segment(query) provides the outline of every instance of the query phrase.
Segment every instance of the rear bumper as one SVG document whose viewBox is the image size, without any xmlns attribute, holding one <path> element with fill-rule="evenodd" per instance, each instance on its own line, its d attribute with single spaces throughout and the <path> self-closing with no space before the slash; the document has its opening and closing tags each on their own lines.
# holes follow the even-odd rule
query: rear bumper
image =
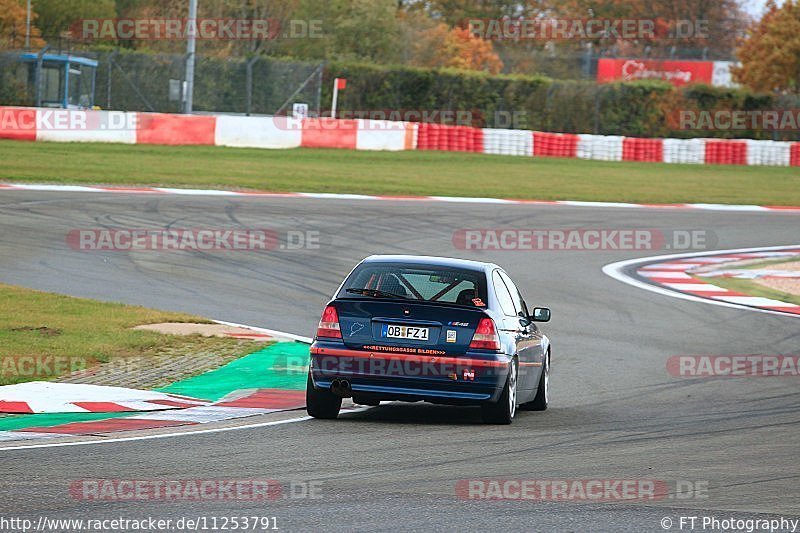
<svg viewBox="0 0 800 533">
<path fill-rule="evenodd" d="M 329 388 L 334 379 L 348 379 L 354 393 L 381 400 L 426 401 L 437 403 L 477 404 L 498 399 L 506 382 L 510 360 L 508 355 L 485 352 L 468 352 L 462 355 L 430 353 L 401 353 L 372 350 L 354 350 L 346 348 L 342 342 L 316 340 L 311 347 L 311 376 L 315 387 L 319 389 Z"/>
</svg>

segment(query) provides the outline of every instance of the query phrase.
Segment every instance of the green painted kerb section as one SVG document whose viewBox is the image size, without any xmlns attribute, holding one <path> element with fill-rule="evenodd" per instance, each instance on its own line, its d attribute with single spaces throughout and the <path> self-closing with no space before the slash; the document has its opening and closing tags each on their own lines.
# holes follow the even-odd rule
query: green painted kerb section
<svg viewBox="0 0 800 533">
<path fill-rule="evenodd" d="M 166 392 L 215 401 L 236 390 L 262 388 L 301 390 L 305 389 L 308 369 L 309 349 L 308 345 L 297 342 L 272 344 L 259 351 L 236 360 L 222 367 L 189 379 L 177 382 L 158 390 Z M 10 431 L 33 427 L 49 427 L 74 422 L 80 422 L 128 416 L 132 413 L 62 413 L 54 414 L 15 415 L 0 418 L 0 431 Z"/>
<path fill-rule="evenodd" d="M 18 415 L 11 415 L 7 417 L 0 418 L 0 431 L 11 431 L 33 427 L 50 427 L 75 422 L 83 422 L 128 416 L 132 414 L 130 411 L 125 413 L 68 413 L 46 414 Z"/>
<path fill-rule="evenodd" d="M 298 342 L 274 344 L 254 353 L 234 361 L 220 368 L 183 381 L 178 382 L 158 390 L 162 392 L 166 392 L 215 401 L 236 390 L 262 388 L 300 390 L 305 390 L 308 370 L 309 346 Z"/>
</svg>

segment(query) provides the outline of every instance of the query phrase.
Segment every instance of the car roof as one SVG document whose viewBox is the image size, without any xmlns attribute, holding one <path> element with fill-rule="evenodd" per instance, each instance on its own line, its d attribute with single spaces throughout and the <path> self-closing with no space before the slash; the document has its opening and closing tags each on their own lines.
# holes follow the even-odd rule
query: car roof
<svg viewBox="0 0 800 533">
<path fill-rule="evenodd" d="M 409 255 L 373 255 L 364 259 L 361 263 L 399 263 L 420 265 L 437 266 L 484 272 L 491 271 L 500 267 L 496 264 L 471 260 L 455 258 L 431 256 Z"/>
</svg>

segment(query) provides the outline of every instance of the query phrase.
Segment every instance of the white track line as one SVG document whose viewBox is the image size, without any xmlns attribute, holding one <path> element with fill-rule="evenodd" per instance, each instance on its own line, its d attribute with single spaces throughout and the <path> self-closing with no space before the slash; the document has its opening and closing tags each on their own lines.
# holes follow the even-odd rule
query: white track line
<svg viewBox="0 0 800 533">
<path fill-rule="evenodd" d="M 304 421 L 311 419 L 310 415 L 297 418 L 231 427 L 206 429 L 162 434 L 92 440 L 71 442 L 13 446 L 11 447 L 0 447 L 0 452 L 4 451 L 34 449 L 76 446 L 139 441 L 195 435 L 226 432 L 231 431 L 257 428 L 280 425 Z"/>
<path fill-rule="evenodd" d="M 539 205 L 546 205 L 580 207 L 598 207 L 632 209 L 654 209 L 697 210 L 715 211 L 795 214 L 800 213 L 800 206 L 779 208 L 754 205 L 739 205 L 695 203 L 660 205 L 613 202 L 565 200 L 548 201 L 540 200 L 521 200 L 483 197 L 429 196 L 410 196 L 404 197 L 355 194 L 295 192 L 291 193 L 277 193 L 262 191 L 237 191 L 206 189 L 188 189 L 164 187 L 134 186 L 129 187 L 61 185 L 14 183 L 0 183 L 0 191 L 28 190 L 33 191 L 95 193 L 118 194 L 157 194 L 191 196 L 211 196 L 265 198 L 308 198 L 328 200 L 361 200 L 423 201 L 470 204 Z"/>
<path fill-rule="evenodd" d="M 302 343 L 309 344 L 313 342 L 312 338 L 265 328 L 257 327 L 219 320 L 213 320 L 213 322 L 223 325 L 251 330 L 277 337 L 285 337 Z"/>
<path fill-rule="evenodd" d="M 706 252 L 663 255 L 621 261 L 605 265 L 602 269 L 603 273 L 623 283 L 645 290 L 666 296 L 695 302 L 699 302 L 718 306 L 758 312 L 782 316 L 797 316 L 777 311 L 758 308 L 722 301 L 708 299 L 667 289 L 641 281 L 624 273 L 626 268 L 646 263 L 688 258 L 728 254 L 767 251 L 774 251 L 799 248 L 800 244 L 783 246 L 719 250 Z"/>
</svg>

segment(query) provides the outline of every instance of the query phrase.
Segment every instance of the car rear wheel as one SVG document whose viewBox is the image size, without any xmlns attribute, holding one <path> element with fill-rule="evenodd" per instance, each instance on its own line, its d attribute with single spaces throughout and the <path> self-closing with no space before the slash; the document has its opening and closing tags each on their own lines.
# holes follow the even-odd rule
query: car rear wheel
<svg viewBox="0 0 800 533">
<path fill-rule="evenodd" d="M 520 405 L 520 410 L 539 411 L 545 411 L 548 407 L 550 395 L 550 352 L 548 351 L 544 359 L 542 371 L 536 396 L 532 401 Z"/>
<path fill-rule="evenodd" d="M 334 419 L 338 417 L 342 402 L 342 398 L 335 395 L 330 391 L 325 389 L 315 389 L 309 372 L 307 382 L 306 401 L 308 414 L 314 418 L 323 419 Z"/>
<path fill-rule="evenodd" d="M 517 385 L 517 366 L 516 361 L 512 361 L 504 388 L 502 394 L 497 402 L 482 405 L 482 418 L 485 424 L 511 424 L 516 411 Z"/>
</svg>

